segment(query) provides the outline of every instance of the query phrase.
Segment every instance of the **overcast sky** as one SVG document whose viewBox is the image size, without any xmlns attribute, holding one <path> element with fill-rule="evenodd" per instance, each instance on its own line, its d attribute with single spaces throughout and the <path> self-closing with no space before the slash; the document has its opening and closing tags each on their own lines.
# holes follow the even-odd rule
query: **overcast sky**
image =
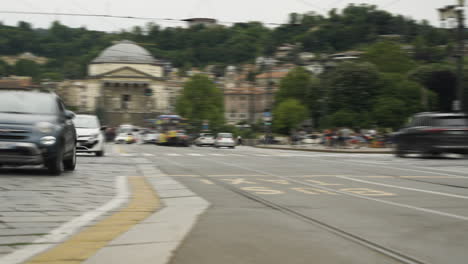
<svg viewBox="0 0 468 264">
<path fill-rule="evenodd" d="M 160 18 L 183 19 L 191 17 L 209 17 L 224 21 L 234 22 L 257 21 L 276 23 L 282 23 L 287 22 L 288 14 L 293 12 L 304 13 L 311 11 L 324 14 L 331 8 L 341 9 L 351 3 L 359 4 L 364 3 L 376 5 L 380 8 L 396 14 L 401 14 L 419 20 L 428 19 L 432 25 L 439 26 L 438 14 L 436 9 L 448 5 L 455 4 L 457 0 L 362 0 L 358 1 L 338 0 L 22 0 L 1 0 L 0 11 L 30 11 L 68 13 L 101 14 Z M 113 19 L 105 18 L 75 17 L 51 15 L 44 16 L 36 15 L 17 15 L 0 13 L 0 21 L 8 25 L 15 25 L 22 20 L 32 23 L 36 27 L 47 28 L 53 20 L 58 20 L 67 25 L 74 27 L 85 26 L 90 29 L 109 31 L 117 31 L 124 28 L 128 29 L 136 25 L 144 25 L 152 20 Z M 168 22 L 153 19 L 153 22 L 165 26 L 184 26 L 184 23 Z"/>
</svg>

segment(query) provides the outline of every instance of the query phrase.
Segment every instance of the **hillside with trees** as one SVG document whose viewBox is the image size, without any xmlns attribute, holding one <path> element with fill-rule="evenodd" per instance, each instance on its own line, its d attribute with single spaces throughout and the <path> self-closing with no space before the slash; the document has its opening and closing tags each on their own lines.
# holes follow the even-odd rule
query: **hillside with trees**
<svg viewBox="0 0 468 264">
<path fill-rule="evenodd" d="M 312 13 L 304 14 L 291 14 L 288 23 L 272 29 L 258 22 L 239 23 L 229 26 L 208 27 L 198 26 L 188 28 L 176 27 L 163 28 L 156 24 L 150 23 L 144 28 L 138 26 L 116 33 L 99 32 L 82 28 L 70 28 L 56 21 L 47 29 L 38 29 L 26 22 L 21 22 L 15 27 L 0 24 L 0 55 L 15 55 L 25 52 L 29 52 L 51 59 L 45 66 L 30 66 L 37 78 L 47 77 L 55 79 L 68 78 L 82 78 L 86 75 L 85 67 L 100 51 L 112 44 L 114 40 L 128 39 L 139 43 L 152 52 L 155 57 L 172 62 L 175 67 L 201 67 L 211 64 L 223 66 L 251 62 L 258 56 L 271 55 L 279 45 L 286 43 L 300 43 L 303 51 L 318 53 L 332 53 L 352 49 L 359 49 L 377 41 L 381 35 L 401 34 L 403 42 L 416 46 L 414 59 L 424 62 L 441 62 L 450 52 L 453 40 L 451 33 L 447 30 L 434 28 L 426 22 L 418 22 L 400 15 L 393 15 L 374 6 L 364 5 L 350 5 L 340 13 L 336 10 L 330 11 L 327 17 Z M 7 67 L 0 61 L 0 75 L 17 73 L 16 67 Z"/>
</svg>

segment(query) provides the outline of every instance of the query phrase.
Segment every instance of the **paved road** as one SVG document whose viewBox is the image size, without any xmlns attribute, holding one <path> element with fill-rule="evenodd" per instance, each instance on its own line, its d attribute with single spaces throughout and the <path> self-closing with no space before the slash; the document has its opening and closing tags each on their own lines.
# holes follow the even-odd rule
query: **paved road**
<svg viewBox="0 0 468 264">
<path fill-rule="evenodd" d="M 391 259 L 350 240 L 326 230 L 312 221 L 318 221 L 406 256 L 412 257 L 425 263 L 466 263 L 468 243 L 468 167 L 466 159 L 447 157 L 439 159 L 401 159 L 385 154 L 332 154 L 269 150 L 243 147 L 234 150 L 205 148 L 177 148 L 146 146 L 133 146 L 128 148 L 129 155 L 147 155 L 164 171 L 180 181 L 213 204 L 212 208 L 202 217 L 171 263 L 308 263 L 316 258 L 321 263 L 394 263 Z"/>
<path fill-rule="evenodd" d="M 0 170 L 0 199 L 8 202 L 0 204 L 0 254 L 10 253 L 49 233 L 60 225 L 108 202 L 116 193 L 115 184 L 118 176 L 139 175 L 137 164 L 150 164 L 156 166 L 210 202 L 212 206 L 199 220 L 172 260 L 172 264 L 199 263 L 337 263 L 402 263 L 389 255 L 429 263 L 466 263 L 468 256 L 468 160 L 451 157 L 432 159 L 398 159 L 386 154 L 342 154 L 315 153 L 261 149 L 246 147 L 231 149 L 161 147 L 152 145 L 109 145 L 107 158 L 80 156 L 78 170 L 60 177 L 50 177 L 35 170 Z"/>
</svg>

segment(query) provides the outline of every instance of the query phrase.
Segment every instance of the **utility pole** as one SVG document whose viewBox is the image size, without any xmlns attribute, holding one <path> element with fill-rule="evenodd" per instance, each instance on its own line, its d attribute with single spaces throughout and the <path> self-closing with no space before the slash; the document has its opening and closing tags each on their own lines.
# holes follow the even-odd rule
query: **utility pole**
<svg viewBox="0 0 468 264">
<path fill-rule="evenodd" d="M 457 0 L 459 5 L 452 5 L 444 7 L 439 9 L 440 17 L 443 22 L 450 20 L 456 19 L 457 23 L 457 50 L 455 55 L 456 59 L 457 68 L 456 95 L 456 100 L 453 104 L 453 110 L 457 112 L 468 112 L 468 101 L 465 94 L 464 89 L 463 75 L 464 67 L 465 41 L 465 18 L 464 14 L 465 0 Z"/>
</svg>

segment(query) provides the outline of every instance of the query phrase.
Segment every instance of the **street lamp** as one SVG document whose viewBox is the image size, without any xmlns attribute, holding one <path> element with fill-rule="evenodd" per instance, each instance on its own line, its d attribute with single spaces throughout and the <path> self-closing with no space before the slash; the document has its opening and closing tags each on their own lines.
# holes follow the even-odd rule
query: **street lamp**
<svg viewBox="0 0 468 264">
<path fill-rule="evenodd" d="M 467 105 L 467 101 L 465 97 L 463 83 L 463 69 L 465 49 L 465 37 L 464 12 L 465 0 L 457 0 L 458 5 L 450 5 L 443 8 L 438 9 L 440 16 L 441 21 L 446 22 L 444 21 L 456 19 L 457 21 L 457 39 L 458 45 L 456 54 L 457 70 L 456 95 L 456 99 L 453 103 L 453 110 L 459 112 L 461 111 L 468 112 Z"/>
</svg>

